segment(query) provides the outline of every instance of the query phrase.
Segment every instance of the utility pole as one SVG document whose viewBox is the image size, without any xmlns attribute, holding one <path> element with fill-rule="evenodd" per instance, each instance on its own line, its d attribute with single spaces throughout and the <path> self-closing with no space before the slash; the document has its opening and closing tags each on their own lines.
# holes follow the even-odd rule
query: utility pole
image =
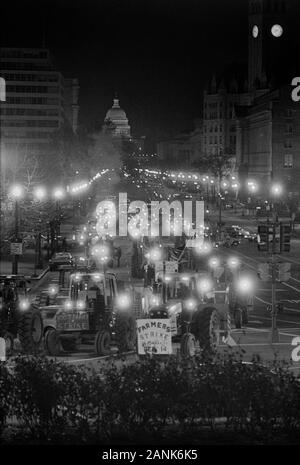
<svg viewBox="0 0 300 465">
<path fill-rule="evenodd" d="M 277 315 L 276 292 L 276 261 L 275 257 L 276 251 L 276 229 L 277 223 L 273 223 L 273 231 L 272 238 L 273 236 L 272 249 L 271 262 L 272 284 L 272 294 L 271 327 L 271 343 L 275 343 L 279 342 L 279 335 L 277 325 Z"/>
</svg>

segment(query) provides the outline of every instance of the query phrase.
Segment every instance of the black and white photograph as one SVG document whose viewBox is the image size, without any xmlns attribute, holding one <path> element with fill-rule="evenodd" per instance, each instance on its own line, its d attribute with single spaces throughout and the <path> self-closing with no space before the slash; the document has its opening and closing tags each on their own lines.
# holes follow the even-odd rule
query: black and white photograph
<svg viewBox="0 0 300 465">
<path fill-rule="evenodd" d="M 87 459 L 92 449 L 97 464 L 175 461 L 201 463 L 203 445 L 222 450 L 222 446 L 300 446 L 300 1 L 296 0 L 9 0 L 2 2 L 0 18 L 0 445 L 7 451 L 20 449 L 28 459 L 35 450 L 45 456 L 63 445 L 74 455 L 77 449 Z"/>
</svg>

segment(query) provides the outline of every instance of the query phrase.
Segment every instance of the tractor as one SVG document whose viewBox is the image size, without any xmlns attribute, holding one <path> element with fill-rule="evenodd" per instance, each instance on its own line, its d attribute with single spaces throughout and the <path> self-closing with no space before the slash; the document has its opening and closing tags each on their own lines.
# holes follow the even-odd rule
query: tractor
<svg viewBox="0 0 300 465">
<path fill-rule="evenodd" d="M 41 343 L 43 335 L 43 324 L 41 316 L 38 310 L 30 301 L 27 294 L 27 282 L 24 276 L 17 275 L 3 276 L 0 276 L 0 337 L 4 338 L 6 345 L 6 351 L 7 355 L 11 355 L 14 348 L 14 341 L 17 337 L 20 342 L 23 353 L 33 354 L 37 353 Z"/>
<path fill-rule="evenodd" d="M 169 318 L 171 322 L 171 330 L 173 339 L 179 339 L 181 343 L 181 347 L 182 353 L 186 353 L 198 340 L 201 349 L 206 350 L 210 350 L 219 344 L 222 335 L 226 338 L 230 332 L 229 290 L 226 286 L 214 284 L 207 272 L 200 273 L 180 273 L 158 274 L 157 281 L 154 286 L 154 290 L 148 313 L 149 318 Z"/>
<path fill-rule="evenodd" d="M 118 287 L 116 277 L 113 273 L 105 272 L 77 272 L 70 275 L 69 293 L 68 297 L 62 304 L 46 306 L 40 310 L 44 316 L 45 332 L 44 340 L 46 352 L 50 355 L 59 355 L 61 348 L 68 352 L 77 350 L 78 345 L 84 344 L 93 345 L 96 355 L 109 355 L 111 351 L 111 343 L 115 342 L 120 352 L 131 350 L 135 348 L 136 336 L 135 319 L 131 310 L 132 303 L 129 293 L 120 293 Z"/>
</svg>

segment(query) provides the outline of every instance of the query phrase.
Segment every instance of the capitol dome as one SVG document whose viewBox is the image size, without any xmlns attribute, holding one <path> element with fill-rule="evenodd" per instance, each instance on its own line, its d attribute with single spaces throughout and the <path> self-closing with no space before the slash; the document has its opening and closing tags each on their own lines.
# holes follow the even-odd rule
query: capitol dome
<svg viewBox="0 0 300 465">
<path fill-rule="evenodd" d="M 130 127 L 128 124 L 128 120 L 125 111 L 120 107 L 119 103 L 119 99 L 114 98 L 113 102 L 113 106 L 107 111 L 105 119 L 105 123 L 112 123 L 113 126 L 112 133 L 115 136 L 125 136 L 130 137 Z"/>
</svg>

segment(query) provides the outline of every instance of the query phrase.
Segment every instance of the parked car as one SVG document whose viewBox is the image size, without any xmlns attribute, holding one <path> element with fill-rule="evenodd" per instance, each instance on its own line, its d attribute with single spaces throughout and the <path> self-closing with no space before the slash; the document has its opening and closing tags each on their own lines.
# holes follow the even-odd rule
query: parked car
<svg viewBox="0 0 300 465">
<path fill-rule="evenodd" d="M 73 258 L 71 254 L 67 252 L 59 252 L 55 254 L 54 255 L 49 261 L 49 267 L 50 271 L 54 271 L 57 270 L 60 265 L 72 265 L 73 263 Z"/>
</svg>

